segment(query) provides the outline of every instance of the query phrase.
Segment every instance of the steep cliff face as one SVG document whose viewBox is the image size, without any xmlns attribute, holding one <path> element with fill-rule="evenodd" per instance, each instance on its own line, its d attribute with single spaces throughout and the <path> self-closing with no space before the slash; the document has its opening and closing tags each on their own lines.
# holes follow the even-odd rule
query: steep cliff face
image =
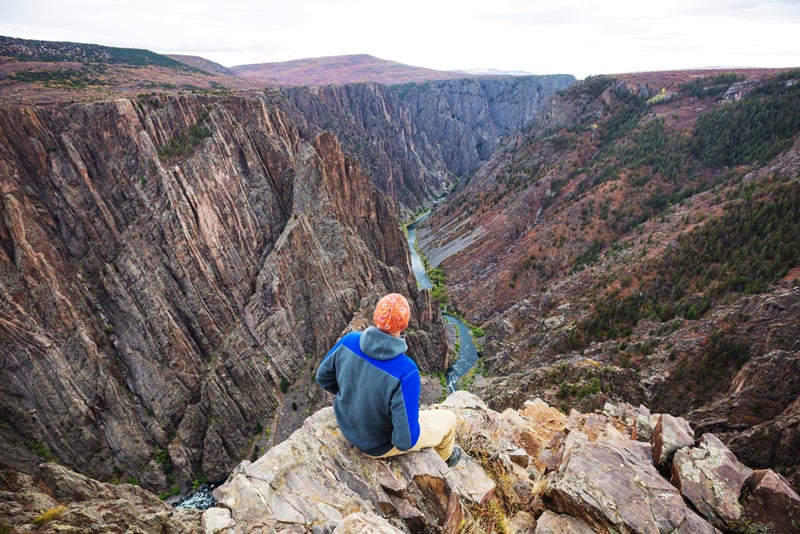
<svg viewBox="0 0 800 534">
<path fill-rule="evenodd" d="M 451 186 L 455 177 L 473 172 L 494 153 L 503 138 L 530 124 L 554 93 L 574 83 L 574 76 L 546 76 L 481 78 L 385 86 L 379 84 L 286 88 L 280 90 L 285 108 L 306 138 L 321 130 L 334 130 L 348 151 L 355 153 L 364 162 L 376 185 L 401 205 L 414 209 Z"/>
<path fill-rule="evenodd" d="M 220 479 L 271 432 L 279 433 L 286 404 L 314 407 L 321 397 L 305 386 L 325 350 L 387 289 L 411 295 L 414 311 L 412 355 L 424 370 L 443 369 L 447 343 L 438 310 L 416 287 L 405 242 L 392 207 L 330 133 L 305 142 L 283 112 L 269 105 L 264 96 L 247 98 L 157 97 L 46 107 L 6 107 L 0 115 L 0 378 L 0 462 L 30 468 L 45 456 L 101 479 L 132 478 L 159 491 L 177 484 L 184 489 L 196 478 Z"/>
<path fill-rule="evenodd" d="M 287 88 L 281 90 L 284 108 L 296 123 L 303 137 L 312 137 L 322 130 L 334 131 L 347 151 L 356 154 L 364 164 L 376 186 L 401 206 L 417 207 L 429 199 L 440 195 L 451 183 L 451 177 L 429 141 L 421 136 L 417 126 L 412 122 L 396 97 L 387 86 L 378 84 L 354 84 L 354 85 Z"/>
<path fill-rule="evenodd" d="M 434 146 L 437 154 L 451 172 L 457 175 L 467 175 L 489 160 L 499 147 L 502 139 L 528 126 L 539 114 L 555 93 L 570 86 L 576 79 L 571 75 L 550 75 L 546 76 L 531 76 L 467 79 L 396 86 L 394 90 L 412 121 Z"/>
</svg>

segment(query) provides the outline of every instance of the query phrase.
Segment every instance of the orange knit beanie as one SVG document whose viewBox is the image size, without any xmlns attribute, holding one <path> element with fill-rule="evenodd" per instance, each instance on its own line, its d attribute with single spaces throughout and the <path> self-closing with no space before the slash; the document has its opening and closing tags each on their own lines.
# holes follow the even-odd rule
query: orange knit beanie
<svg viewBox="0 0 800 534">
<path fill-rule="evenodd" d="M 390 293 L 380 299 L 374 311 L 373 320 L 376 326 L 383 331 L 393 334 L 398 334 L 408 326 L 410 315 L 410 310 L 409 305 L 405 297 L 397 293 Z"/>
</svg>

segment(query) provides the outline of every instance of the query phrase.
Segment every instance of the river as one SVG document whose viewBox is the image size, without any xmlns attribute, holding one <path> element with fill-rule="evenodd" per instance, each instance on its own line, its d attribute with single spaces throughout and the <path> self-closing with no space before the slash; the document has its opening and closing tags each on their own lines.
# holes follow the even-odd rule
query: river
<svg viewBox="0 0 800 534">
<path fill-rule="evenodd" d="M 475 365 L 478 355 L 470 330 L 458 317 L 444 313 L 444 318 L 453 325 L 456 330 L 459 347 L 459 352 L 453 365 L 446 371 L 445 376 L 449 392 L 455 391 L 458 387 L 459 380 Z M 407 227 L 408 243 L 411 254 L 412 268 L 420 289 L 431 289 L 433 285 L 427 275 L 424 264 L 416 248 L 416 226 L 430 215 L 429 210 Z"/>
</svg>

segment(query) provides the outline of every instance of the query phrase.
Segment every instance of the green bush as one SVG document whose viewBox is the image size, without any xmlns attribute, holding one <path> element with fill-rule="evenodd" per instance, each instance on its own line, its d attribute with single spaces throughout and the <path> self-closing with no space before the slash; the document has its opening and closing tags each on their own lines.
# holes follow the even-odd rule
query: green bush
<svg viewBox="0 0 800 534">
<path fill-rule="evenodd" d="M 156 450 L 156 460 L 162 467 L 163 471 L 167 474 L 171 473 L 174 468 L 174 466 L 169 453 L 168 450 L 158 447 Z"/>
<path fill-rule="evenodd" d="M 206 109 L 200 116 L 195 124 L 189 128 L 188 132 L 174 138 L 158 149 L 159 158 L 163 161 L 168 161 L 187 157 L 192 154 L 199 145 L 208 137 L 212 135 L 212 131 L 202 123 L 208 118 L 209 113 Z"/>
<path fill-rule="evenodd" d="M 201 486 L 204 484 L 208 483 L 208 479 L 207 478 L 201 470 L 196 476 L 194 481 L 192 483 L 192 490 L 196 490 Z"/>
</svg>

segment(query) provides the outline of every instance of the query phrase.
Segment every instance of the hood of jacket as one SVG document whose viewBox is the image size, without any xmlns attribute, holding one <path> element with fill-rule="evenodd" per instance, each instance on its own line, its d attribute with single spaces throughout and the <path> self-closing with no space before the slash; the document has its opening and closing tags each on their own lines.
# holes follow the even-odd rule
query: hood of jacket
<svg viewBox="0 0 800 534">
<path fill-rule="evenodd" d="M 360 337 L 359 346 L 362 352 L 375 359 L 382 360 L 386 360 L 394 358 L 406 351 L 408 347 L 406 341 L 402 338 L 393 336 L 373 326 L 366 329 Z"/>
</svg>

